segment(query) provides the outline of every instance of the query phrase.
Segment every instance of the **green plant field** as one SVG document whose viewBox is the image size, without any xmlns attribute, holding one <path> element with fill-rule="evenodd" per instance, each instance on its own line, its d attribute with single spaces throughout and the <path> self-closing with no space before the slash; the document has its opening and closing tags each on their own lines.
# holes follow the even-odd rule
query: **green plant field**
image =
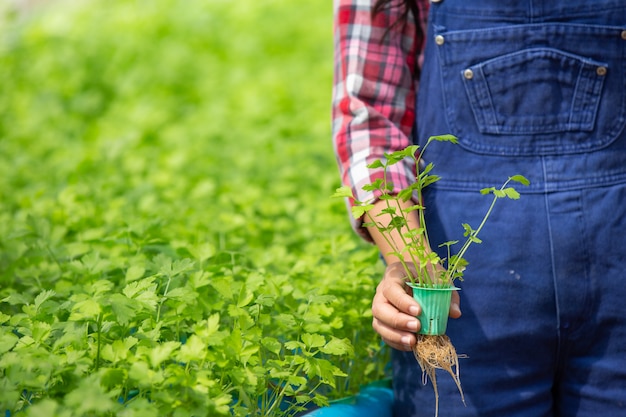
<svg viewBox="0 0 626 417">
<path fill-rule="evenodd" d="M 382 269 L 374 249 L 352 234 L 343 202 L 329 198 L 339 181 L 330 139 L 330 94 L 332 74 L 332 4 L 278 0 L 232 2 L 224 0 L 59 0 L 18 12 L 5 2 L 0 8 L 0 364 L 0 411 L 12 416 L 294 416 L 299 410 L 356 392 L 360 385 L 383 378 L 388 355 L 371 329 L 370 301 Z"/>
</svg>

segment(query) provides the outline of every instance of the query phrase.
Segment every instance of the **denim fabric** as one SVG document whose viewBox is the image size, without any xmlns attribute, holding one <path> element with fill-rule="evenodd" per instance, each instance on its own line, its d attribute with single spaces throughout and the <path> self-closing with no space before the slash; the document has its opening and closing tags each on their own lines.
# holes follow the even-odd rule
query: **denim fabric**
<svg viewBox="0 0 626 417">
<path fill-rule="evenodd" d="M 421 143 L 431 135 L 451 133 L 459 137 L 460 145 L 433 143 L 425 157 L 443 179 L 425 192 L 428 231 L 433 243 L 462 239 L 464 222 L 477 226 L 491 201 L 477 192 L 483 187 L 498 186 L 511 175 L 523 174 L 533 182 L 530 187 L 516 187 L 523 193 L 520 201 L 500 201 L 480 236 L 484 243 L 470 247 L 465 281 L 459 284 L 463 317 L 450 321 L 447 332 L 459 352 L 469 357 L 461 360 L 461 377 L 468 406 L 464 406 L 450 377 L 439 372 L 440 416 L 575 417 L 626 416 L 626 177 L 626 31 L 626 1 L 563 0 L 555 1 L 444 0 L 432 4 L 425 61 L 418 101 L 417 137 Z M 422 386 L 420 370 L 411 354 L 393 352 L 395 416 L 433 416 L 434 398 L 431 384 Z"/>
</svg>

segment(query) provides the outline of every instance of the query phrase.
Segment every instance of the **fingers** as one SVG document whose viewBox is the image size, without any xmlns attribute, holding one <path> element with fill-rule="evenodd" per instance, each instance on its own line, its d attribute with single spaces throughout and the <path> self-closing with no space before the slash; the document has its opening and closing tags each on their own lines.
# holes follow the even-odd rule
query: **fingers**
<svg viewBox="0 0 626 417">
<path fill-rule="evenodd" d="M 372 305 L 373 321 L 372 325 L 375 331 L 380 334 L 383 340 L 392 347 L 400 350 L 409 351 L 416 342 L 415 334 L 420 328 L 419 322 L 416 317 L 420 314 L 421 310 L 418 304 L 408 292 L 408 288 L 405 284 L 403 271 L 394 265 L 388 267 L 382 281 L 378 286 Z"/>
<path fill-rule="evenodd" d="M 392 264 L 387 267 L 383 279 L 378 286 L 373 300 L 372 307 L 373 318 L 372 325 L 375 331 L 380 335 L 384 342 L 393 348 L 404 351 L 410 351 L 416 342 L 416 334 L 420 329 L 420 324 L 417 318 L 421 312 L 421 308 L 412 296 L 410 289 L 405 282 L 405 270 L 398 264 Z M 459 292 L 453 291 L 449 314 L 451 318 L 457 318 L 461 316 Z"/>
</svg>

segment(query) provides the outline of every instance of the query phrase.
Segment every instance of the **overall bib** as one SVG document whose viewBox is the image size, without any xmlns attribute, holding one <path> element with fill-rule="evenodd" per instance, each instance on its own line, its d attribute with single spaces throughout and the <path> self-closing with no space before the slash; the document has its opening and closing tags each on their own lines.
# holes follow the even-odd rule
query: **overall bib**
<svg viewBox="0 0 626 417">
<path fill-rule="evenodd" d="M 424 158 L 435 165 L 434 173 L 443 178 L 425 191 L 426 220 L 433 247 L 450 240 L 463 240 L 462 222 L 477 227 L 492 199 L 477 192 L 484 187 L 500 186 L 510 175 L 522 174 L 531 181 L 530 187 L 515 186 L 522 194 L 520 201 L 500 200 L 480 236 L 484 243 L 472 246 L 467 253 L 468 265 L 460 290 L 462 318 L 450 321 L 447 332 L 458 352 L 468 357 L 460 360 L 460 373 L 466 401 L 465 407 L 450 376 L 439 372 L 440 416 L 521 417 L 626 416 L 626 129 L 626 0 L 442 0 L 431 3 L 425 60 L 417 103 L 416 137 L 421 144 L 431 135 L 452 133 L 459 138 L 460 144 L 432 143 Z M 411 353 L 393 352 L 395 416 L 433 416 L 434 395 L 431 383 L 422 386 L 420 369 Z"/>
</svg>

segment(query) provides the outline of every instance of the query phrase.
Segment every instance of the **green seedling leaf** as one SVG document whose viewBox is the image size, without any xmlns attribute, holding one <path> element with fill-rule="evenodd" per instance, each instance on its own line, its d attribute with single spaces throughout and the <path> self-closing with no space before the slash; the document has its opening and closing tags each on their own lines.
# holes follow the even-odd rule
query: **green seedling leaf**
<svg viewBox="0 0 626 417">
<path fill-rule="evenodd" d="M 393 218 L 392 218 L 390 222 L 389 223 L 389 228 L 398 230 L 406 226 L 407 225 L 407 221 L 403 217 L 397 216 Z"/>
<path fill-rule="evenodd" d="M 352 188 L 345 186 L 336 189 L 334 194 L 331 196 L 334 198 L 354 198 L 352 195 Z"/>
<path fill-rule="evenodd" d="M 390 153 L 392 154 L 385 153 L 386 162 L 385 166 L 391 166 L 396 164 L 401 161 L 406 157 L 402 150 L 398 151 L 397 151 Z"/>
<path fill-rule="evenodd" d="M 487 187 L 489 188 L 484 188 L 480 190 L 480 192 L 482 195 L 486 195 L 492 193 L 496 191 L 495 187 Z"/>
<path fill-rule="evenodd" d="M 396 200 L 396 196 L 394 195 L 387 194 L 383 194 L 379 196 L 379 199 L 383 201 L 392 201 Z"/>
<path fill-rule="evenodd" d="M 384 168 L 385 166 L 381 160 L 377 160 L 367 165 L 367 168 L 372 169 Z"/>
<path fill-rule="evenodd" d="M 357 206 L 353 206 L 351 210 L 353 215 L 355 219 L 359 219 L 360 218 L 366 213 L 375 207 L 371 204 L 367 204 L 369 205 Z"/>
<path fill-rule="evenodd" d="M 440 180 L 442 178 L 441 177 L 434 175 L 423 175 L 425 176 L 420 176 L 419 180 L 420 180 L 422 189 L 423 188 L 425 188 L 430 185 Z"/>
<path fill-rule="evenodd" d="M 434 141 L 450 142 L 456 144 L 458 143 L 458 139 L 456 136 L 448 134 L 444 134 L 446 135 L 440 135 L 430 136 L 429 141 L 435 140 Z"/>
<path fill-rule="evenodd" d="M 413 191 L 411 187 L 408 187 L 399 191 L 397 197 L 401 200 L 405 202 L 410 200 L 411 199 L 413 195 Z"/>
<path fill-rule="evenodd" d="M 387 215 L 396 215 L 397 209 L 398 208 L 393 207 L 390 207 L 383 209 L 380 213 L 375 216 L 377 217 Z"/>
<path fill-rule="evenodd" d="M 520 198 L 520 194 L 515 189 L 511 187 L 508 187 L 503 190 L 506 196 L 507 197 L 511 199 L 516 200 Z"/>
<path fill-rule="evenodd" d="M 370 184 L 367 184 L 362 187 L 362 190 L 370 192 L 372 191 L 383 190 L 384 184 L 384 180 L 381 178 L 379 178 Z"/>
<path fill-rule="evenodd" d="M 408 158 L 414 157 L 420 148 L 419 145 L 409 145 L 411 146 L 407 146 L 402 152 L 402 154 L 406 157 L 410 157 Z"/>
<path fill-rule="evenodd" d="M 458 243 L 460 241 L 456 240 L 452 240 L 454 241 L 447 241 L 443 243 L 440 244 L 439 247 L 450 247 Z"/>
<path fill-rule="evenodd" d="M 409 239 L 415 239 L 423 236 L 424 232 L 425 229 L 420 227 L 421 228 L 413 228 L 404 233 L 403 232 L 403 236 Z"/>
<path fill-rule="evenodd" d="M 403 208 L 403 212 L 408 213 L 413 211 L 420 210 L 424 209 L 424 206 L 420 205 L 413 205 L 411 206 L 404 209 Z"/>
<path fill-rule="evenodd" d="M 420 176 L 426 175 L 434 168 L 434 164 L 431 162 L 424 167 L 424 168 L 420 170 Z M 416 184 L 415 186 L 417 186 Z"/>
<path fill-rule="evenodd" d="M 525 177 L 522 175 L 515 175 L 511 177 L 510 176 L 510 180 L 514 181 L 526 186 L 530 185 L 530 181 Z"/>
</svg>

